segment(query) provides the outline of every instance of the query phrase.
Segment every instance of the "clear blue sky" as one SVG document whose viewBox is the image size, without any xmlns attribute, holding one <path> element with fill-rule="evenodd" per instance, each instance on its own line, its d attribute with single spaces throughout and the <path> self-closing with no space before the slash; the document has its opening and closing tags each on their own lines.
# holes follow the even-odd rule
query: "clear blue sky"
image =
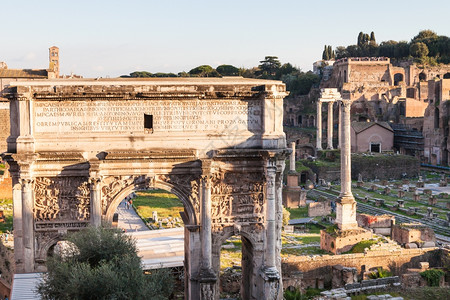
<svg viewBox="0 0 450 300">
<path fill-rule="evenodd" d="M 221 64 L 230 64 L 240 67 L 255 67 L 267 55 L 278 56 L 282 63 L 289 62 L 306 71 L 312 69 L 312 63 L 320 59 L 324 44 L 335 46 L 355 44 L 359 31 L 369 33 L 374 30 L 377 42 L 389 40 L 409 40 L 421 30 L 430 29 L 441 35 L 450 36 L 450 0 L 424 1 L 411 0 L 407 1 L 391 0 L 368 1 L 344 0 L 340 1 L 322 0 L 297 1 L 233 0 L 163 0 L 159 1 L 147 0 L 38 0 L 4 0 L 0 5 L 1 12 L 0 21 L 1 26 L 0 61 L 5 61 L 9 68 L 48 68 L 48 47 L 55 45 L 60 48 L 61 73 L 66 74 L 74 73 L 88 77 L 108 76 L 115 77 L 138 70 L 144 70 L 154 73 L 187 71 L 199 65 L 206 64 L 216 67 Z"/>
</svg>

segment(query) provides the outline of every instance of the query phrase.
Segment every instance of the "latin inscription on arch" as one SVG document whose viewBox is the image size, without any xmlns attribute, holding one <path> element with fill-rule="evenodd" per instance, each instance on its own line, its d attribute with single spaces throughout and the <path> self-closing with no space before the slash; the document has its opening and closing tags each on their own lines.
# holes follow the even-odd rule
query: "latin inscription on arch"
<svg viewBox="0 0 450 300">
<path fill-rule="evenodd" d="M 255 100 L 242 101 L 238 100 L 224 99 L 220 100 L 167 100 L 91 101 L 38 101 L 34 103 L 35 134 L 56 133 L 80 133 L 103 132 L 144 132 L 144 114 L 153 115 L 155 132 L 200 131 L 221 131 L 230 129 L 242 131 L 253 131 L 261 129 L 261 101 Z"/>
</svg>

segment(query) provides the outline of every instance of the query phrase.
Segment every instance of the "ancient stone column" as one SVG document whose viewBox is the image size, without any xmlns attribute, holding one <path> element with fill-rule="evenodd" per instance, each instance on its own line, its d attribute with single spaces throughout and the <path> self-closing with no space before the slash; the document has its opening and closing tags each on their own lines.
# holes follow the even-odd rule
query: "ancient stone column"
<svg viewBox="0 0 450 300">
<path fill-rule="evenodd" d="M 22 197 L 22 187 L 20 183 L 16 183 L 13 187 L 13 220 L 14 228 L 13 226 L 14 240 L 14 255 L 16 263 L 15 271 L 18 273 L 24 272 L 23 267 L 23 233 L 22 210 L 22 204 L 23 206 Z"/>
<path fill-rule="evenodd" d="M 215 288 L 215 283 L 217 279 L 212 268 L 212 233 L 211 210 L 211 177 L 208 175 L 202 175 L 202 208 L 201 231 L 201 248 L 202 262 L 199 276 L 200 288 L 200 300 L 215 300 L 217 295 Z"/>
<path fill-rule="evenodd" d="M 295 173 L 295 166 L 296 162 L 295 159 L 296 155 L 295 153 L 296 149 L 296 145 L 295 142 L 292 142 L 291 145 L 292 152 L 290 156 L 290 171 L 294 171 Z"/>
<path fill-rule="evenodd" d="M 92 176 L 89 180 L 90 184 L 90 189 L 91 211 L 91 224 L 96 227 L 101 226 L 102 208 L 101 197 L 102 199 L 101 192 L 101 179 L 97 177 L 92 178 Z"/>
<path fill-rule="evenodd" d="M 267 268 L 275 268 L 276 258 L 275 248 L 276 244 L 276 227 L 275 229 L 276 221 L 276 205 L 275 201 L 276 193 L 275 181 L 276 177 L 276 166 L 268 166 L 267 171 L 267 186 L 266 209 L 266 227 L 267 225 L 266 234 L 266 243 L 265 266 Z"/>
<path fill-rule="evenodd" d="M 350 116 L 351 100 L 342 100 L 342 131 L 341 135 L 342 139 L 341 148 L 341 192 L 337 201 L 336 212 L 336 222 L 339 229 L 344 230 L 352 229 L 357 227 L 356 216 L 356 203 L 352 194 L 351 187 L 351 147 Z"/>
<path fill-rule="evenodd" d="M 327 149 L 333 149 L 333 106 L 334 102 L 333 101 L 329 101 L 331 102 L 328 102 L 328 109 L 327 128 Z"/>
<path fill-rule="evenodd" d="M 317 129 L 316 146 L 317 150 L 322 150 L 322 103 L 319 98 L 319 100 L 317 100 L 317 116 L 316 121 Z"/>
<path fill-rule="evenodd" d="M 22 179 L 22 220 L 24 256 L 24 272 L 27 273 L 34 272 L 35 259 L 34 242 L 34 216 L 33 211 L 34 207 L 33 192 L 33 179 Z"/>
<path fill-rule="evenodd" d="M 201 236 L 202 240 L 202 246 L 203 268 L 211 271 L 212 265 L 212 244 L 211 221 L 211 179 L 207 176 L 203 176 L 202 179 L 202 222 L 201 226 L 202 234 Z"/>
<path fill-rule="evenodd" d="M 341 147 L 341 141 L 342 125 L 342 108 L 340 104 L 340 102 L 336 103 L 338 104 L 338 149 L 342 148 Z"/>
</svg>

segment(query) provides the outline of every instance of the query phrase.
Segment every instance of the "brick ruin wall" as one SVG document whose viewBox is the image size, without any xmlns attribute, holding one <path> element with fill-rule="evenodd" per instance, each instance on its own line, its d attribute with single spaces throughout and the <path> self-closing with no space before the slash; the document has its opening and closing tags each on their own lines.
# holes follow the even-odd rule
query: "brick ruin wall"
<svg viewBox="0 0 450 300">
<path fill-rule="evenodd" d="M 369 271 L 371 269 L 379 267 L 390 271 L 395 275 L 400 275 L 406 272 L 407 268 L 417 268 L 420 262 L 428 262 L 431 268 L 442 266 L 443 250 L 436 248 L 428 248 L 424 249 L 402 249 L 399 251 L 375 251 L 366 253 L 335 255 L 309 256 L 300 256 L 283 258 L 282 263 L 282 267 L 283 277 L 289 277 L 300 272 L 303 274 L 302 287 L 316 287 L 317 280 L 323 280 L 325 287 L 331 287 L 332 276 L 332 267 L 336 265 L 341 265 L 345 267 L 356 268 L 358 273 L 358 279 L 361 280 L 363 272 Z"/>
</svg>

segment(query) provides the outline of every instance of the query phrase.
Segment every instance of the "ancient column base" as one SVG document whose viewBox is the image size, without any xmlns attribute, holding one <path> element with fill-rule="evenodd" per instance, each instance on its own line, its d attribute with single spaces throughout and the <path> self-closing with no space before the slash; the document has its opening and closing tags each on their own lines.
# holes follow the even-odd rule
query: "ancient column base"
<svg viewBox="0 0 450 300">
<path fill-rule="evenodd" d="M 264 283 L 264 291 L 263 295 L 261 295 L 260 299 L 263 300 L 273 300 L 282 299 L 282 294 L 282 289 L 280 285 L 280 275 L 276 267 L 266 267 L 261 270 L 261 276 L 263 277 Z"/>
<path fill-rule="evenodd" d="M 215 297 L 218 292 L 216 289 L 217 276 L 215 274 L 212 269 L 202 268 L 200 271 L 199 277 L 200 289 L 200 300 L 214 300 L 217 298 Z"/>
<path fill-rule="evenodd" d="M 356 202 L 352 195 L 341 195 L 337 201 L 336 206 L 336 224 L 340 230 L 350 230 L 358 228 L 358 225 L 356 219 Z"/>
</svg>

